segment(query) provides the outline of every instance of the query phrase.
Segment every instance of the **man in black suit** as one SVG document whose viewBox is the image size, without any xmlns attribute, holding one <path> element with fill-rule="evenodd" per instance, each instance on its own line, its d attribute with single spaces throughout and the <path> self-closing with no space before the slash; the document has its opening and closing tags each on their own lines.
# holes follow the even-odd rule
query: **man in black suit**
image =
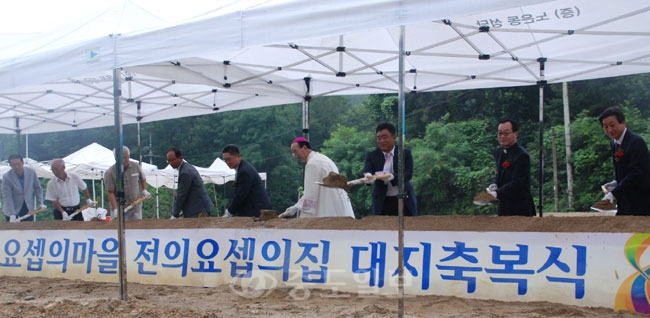
<svg viewBox="0 0 650 318">
<path fill-rule="evenodd" d="M 377 149 L 366 153 L 364 167 L 363 171 L 365 175 L 387 172 L 392 174 L 393 178 L 386 180 L 380 180 L 368 179 L 373 183 L 372 196 L 371 214 L 376 215 L 398 215 L 398 179 L 400 178 L 398 164 L 399 150 L 395 144 L 396 138 L 396 128 L 391 124 L 387 123 L 383 123 L 376 126 Z M 417 216 L 417 201 L 413 186 L 410 181 L 413 174 L 413 160 L 410 149 L 404 149 L 404 189 L 406 196 L 404 200 L 404 216 Z"/>
<path fill-rule="evenodd" d="M 511 120 L 502 120 L 498 126 L 498 140 L 500 145 L 495 149 L 494 154 L 497 172 L 496 179 L 496 184 L 492 184 L 488 187 L 487 191 L 499 200 L 498 211 L 498 216 L 535 216 L 535 210 L 533 200 L 531 193 L 530 162 L 530 157 L 525 148 L 517 143 L 518 133 L 519 129 L 517 123 Z"/>
<path fill-rule="evenodd" d="M 260 210 L 271 210 L 271 205 L 270 200 L 258 172 L 249 162 L 242 160 L 240 152 L 237 146 L 231 144 L 223 148 L 222 153 L 224 162 L 232 169 L 236 170 L 235 180 L 233 186 L 235 189 L 235 194 L 233 199 L 226 211 L 225 216 L 237 216 L 260 217 Z"/>
<path fill-rule="evenodd" d="M 202 180 L 200 175 L 194 166 L 183 160 L 181 152 L 178 148 L 172 147 L 167 151 L 167 161 L 173 169 L 178 169 L 179 173 L 176 200 L 172 213 L 171 219 L 179 218 L 182 210 L 184 218 L 196 218 L 200 216 L 209 216 L 214 205 L 207 194 Z"/>
<path fill-rule="evenodd" d="M 599 120 L 603 127 L 606 134 L 611 138 L 612 160 L 615 171 L 615 180 L 602 186 L 609 191 L 604 197 L 612 203 L 616 198 L 617 204 L 617 215 L 650 215 L 650 154 L 646 142 L 637 134 L 626 128 L 625 116 L 619 107 L 610 107 L 600 114 Z"/>
</svg>

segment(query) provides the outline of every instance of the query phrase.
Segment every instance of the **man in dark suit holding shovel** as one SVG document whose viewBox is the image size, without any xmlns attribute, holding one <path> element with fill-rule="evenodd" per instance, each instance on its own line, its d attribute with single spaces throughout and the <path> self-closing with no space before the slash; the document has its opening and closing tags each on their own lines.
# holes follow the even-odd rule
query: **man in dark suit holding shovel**
<svg viewBox="0 0 650 318">
<path fill-rule="evenodd" d="M 181 210 L 183 218 L 196 218 L 200 216 L 209 216 L 214 206 L 207 193 L 200 175 L 194 166 L 183 160 L 181 151 L 177 148 L 173 147 L 167 151 L 167 161 L 171 167 L 178 170 L 178 184 L 176 201 L 172 213 L 171 219 L 179 218 Z"/>
<path fill-rule="evenodd" d="M 398 181 L 400 177 L 398 166 L 399 150 L 395 144 L 396 140 L 396 129 L 391 123 L 383 123 L 376 126 L 377 149 L 366 153 L 364 167 L 363 171 L 368 180 L 368 183 L 373 183 L 371 213 L 374 215 L 398 215 Z M 404 189 L 405 193 L 404 204 L 404 216 L 417 216 L 417 202 L 414 189 L 410 181 L 413 174 L 413 159 L 409 149 L 404 149 Z M 390 173 L 393 177 L 386 180 L 376 180 L 368 177 L 368 175 Z"/>
<path fill-rule="evenodd" d="M 613 203 L 615 198 L 617 203 L 617 215 L 650 215 L 650 154 L 646 142 L 637 134 L 626 128 L 625 116 L 619 107 L 609 107 L 598 118 L 611 141 L 612 157 L 615 173 L 615 181 L 603 185 L 608 191 L 604 199 L 608 200 Z"/>
<path fill-rule="evenodd" d="M 530 169 L 530 156 L 524 147 L 517 143 L 519 128 L 516 122 L 509 120 L 504 120 L 499 123 L 497 136 L 500 145 L 495 149 L 494 154 L 497 171 L 496 179 L 496 183 L 489 186 L 487 190 L 490 194 L 499 200 L 498 211 L 498 216 L 535 216 L 535 211 L 534 204 L 530 190 L 531 186 Z"/>
</svg>

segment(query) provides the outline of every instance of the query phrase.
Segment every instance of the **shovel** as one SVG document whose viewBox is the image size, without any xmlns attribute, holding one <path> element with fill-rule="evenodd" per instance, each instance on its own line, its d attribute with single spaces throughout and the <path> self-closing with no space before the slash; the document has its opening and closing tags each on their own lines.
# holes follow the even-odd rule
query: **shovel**
<svg viewBox="0 0 650 318">
<path fill-rule="evenodd" d="M 41 208 L 36 210 L 28 212 L 28 213 L 18 218 L 17 221 L 19 222 L 25 219 L 30 217 L 31 216 L 44 211 L 48 209 L 46 208 Z"/>
<path fill-rule="evenodd" d="M 494 205 L 499 203 L 499 200 L 493 196 L 486 192 L 479 192 L 473 199 L 473 204 L 482 206 L 489 205 Z"/>
<path fill-rule="evenodd" d="M 124 209 L 124 213 L 128 212 L 130 210 L 135 206 L 145 200 L 149 198 L 151 196 L 149 195 L 145 195 L 147 196 L 142 196 L 137 199 L 133 201 Z"/>
<path fill-rule="evenodd" d="M 91 202 L 93 203 L 87 204 L 81 207 L 76 210 L 71 214 L 69 215 L 67 220 L 70 220 L 79 213 L 86 209 L 91 207 L 95 205 L 95 202 Z"/>
<path fill-rule="evenodd" d="M 332 172 L 331 171 L 327 177 L 323 178 L 322 182 L 316 182 L 316 184 L 327 187 L 334 188 L 339 188 L 348 191 L 350 186 L 359 184 L 363 184 L 366 178 L 362 178 L 349 181 L 348 182 L 345 176 Z M 385 174 L 381 175 L 374 175 L 367 177 L 371 179 L 380 180 L 388 179 L 393 175 L 389 174 Z"/>
<path fill-rule="evenodd" d="M 617 206 L 607 200 L 602 200 L 593 204 L 590 208 L 590 209 L 598 212 L 611 213 L 616 213 L 617 211 Z M 607 194 L 609 191 L 603 186 L 601 186 L 603 193 Z"/>
</svg>

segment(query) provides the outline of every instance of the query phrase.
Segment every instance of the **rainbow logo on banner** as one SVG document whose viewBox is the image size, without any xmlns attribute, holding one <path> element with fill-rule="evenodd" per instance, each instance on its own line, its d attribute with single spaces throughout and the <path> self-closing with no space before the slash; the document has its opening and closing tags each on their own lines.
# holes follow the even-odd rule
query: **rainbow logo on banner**
<svg viewBox="0 0 650 318">
<path fill-rule="evenodd" d="M 631 275 L 622 283 L 617 292 L 615 303 L 615 310 L 623 310 L 642 313 L 646 314 L 650 314 L 650 302 L 649 298 L 650 284 L 650 277 L 648 273 L 650 265 L 641 268 L 640 261 L 641 257 L 650 245 L 650 233 L 636 233 L 626 242 L 624 250 L 627 261 L 635 268 L 637 272 Z"/>
</svg>

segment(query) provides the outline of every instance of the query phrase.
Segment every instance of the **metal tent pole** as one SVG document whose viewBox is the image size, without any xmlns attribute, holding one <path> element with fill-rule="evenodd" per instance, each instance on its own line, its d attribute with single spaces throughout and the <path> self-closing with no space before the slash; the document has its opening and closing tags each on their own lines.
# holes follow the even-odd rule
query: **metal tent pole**
<svg viewBox="0 0 650 318">
<path fill-rule="evenodd" d="M 302 127 L 303 137 L 309 140 L 309 103 L 311 99 L 310 92 L 310 85 L 311 77 L 306 77 L 302 80 L 304 80 L 306 88 L 306 92 L 304 97 L 302 111 Z"/>
<path fill-rule="evenodd" d="M 141 136 L 141 127 L 140 123 L 142 118 L 141 113 L 141 101 L 136 101 L 137 113 L 136 119 L 137 131 L 137 139 L 138 155 L 138 159 L 140 167 L 142 167 L 142 157 Z"/>
<path fill-rule="evenodd" d="M 123 153 L 123 134 L 120 108 L 121 88 L 121 78 L 120 69 L 115 65 L 112 72 L 113 80 L 114 121 L 115 132 L 116 141 L 115 145 L 116 183 L 116 195 L 118 202 L 117 212 L 118 224 L 118 231 L 117 235 L 118 241 L 118 256 L 119 262 L 118 267 L 120 291 L 120 296 L 122 301 L 128 301 L 127 286 L 126 251 L 125 244 L 125 231 L 123 213 L 124 205 L 123 174 L 124 176 Z M 114 48 L 114 52 L 117 52 L 117 40 L 120 34 L 113 34 Z M 114 60 L 117 65 L 117 56 L 115 56 Z"/>
<path fill-rule="evenodd" d="M 217 192 L 215 183 L 211 183 L 213 184 L 213 190 L 214 200 L 215 206 L 218 206 L 217 196 Z M 217 215 L 215 216 L 219 217 L 219 210 L 217 207 L 216 211 Z"/>
<path fill-rule="evenodd" d="M 123 177 L 124 173 L 123 158 L 123 135 L 120 108 L 120 98 L 121 94 L 120 81 L 120 73 L 118 69 L 113 69 L 113 86 L 114 108 L 116 143 L 115 148 L 120 150 L 115 152 L 116 176 L 116 195 L 118 202 L 117 212 L 118 224 L 118 240 L 119 276 L 120 294 L 121 300 L 126 301 L 128 300 L 127 290 L 126 259 L 124 219 L 123 217 L 124 201 Z"/>
<path fill-rule="evenodd" d="M 403 262 L 404 252 L 404 200 L 405 196 L 404 183 L 404 167 L 405 139 L 404 135 L 405 127 L 405 105 L 404 82 L 404 54 L 405 50 L 404 46 L 405 30 L 405 26 L 400 26 L 399 51 L 399 69 L 398 118 L 399 153 L 398 164 L 398 187 L 399 191 L 398 200 L 398 286 L 398 317 L 404 317 L 404 266 Z"/>
<path fill-rule="evenodd" d="M 103 192 L 104 194 L 104 180 L 102 177 L 100 185 L 101 195 L 101 206 L 104 207 L 105 207 Z"/>
<path fill-rule="evenodd" d="M 160 219 L 159 208 L 159 187 L 156 187 L 156 219 Z M 156 179 L 158 178 L 156 175 Z"/>
<path fill-rule="evenodd" d="M 536 60 L 539 62 L 540 70 L 540 79 L 537 83 L 539 90 L 539 195 L 538 199 L 539 199 L 538 205 L 539 209 L 539 217 L 543 217 L 543 196 L 544 174 L 543 140 L 544 128 L 543 122 L 544 114 L 544 88 L 547 82 L 546 82 L 544 73 L 546 58 L 541 57 Z"/>
</svg>

